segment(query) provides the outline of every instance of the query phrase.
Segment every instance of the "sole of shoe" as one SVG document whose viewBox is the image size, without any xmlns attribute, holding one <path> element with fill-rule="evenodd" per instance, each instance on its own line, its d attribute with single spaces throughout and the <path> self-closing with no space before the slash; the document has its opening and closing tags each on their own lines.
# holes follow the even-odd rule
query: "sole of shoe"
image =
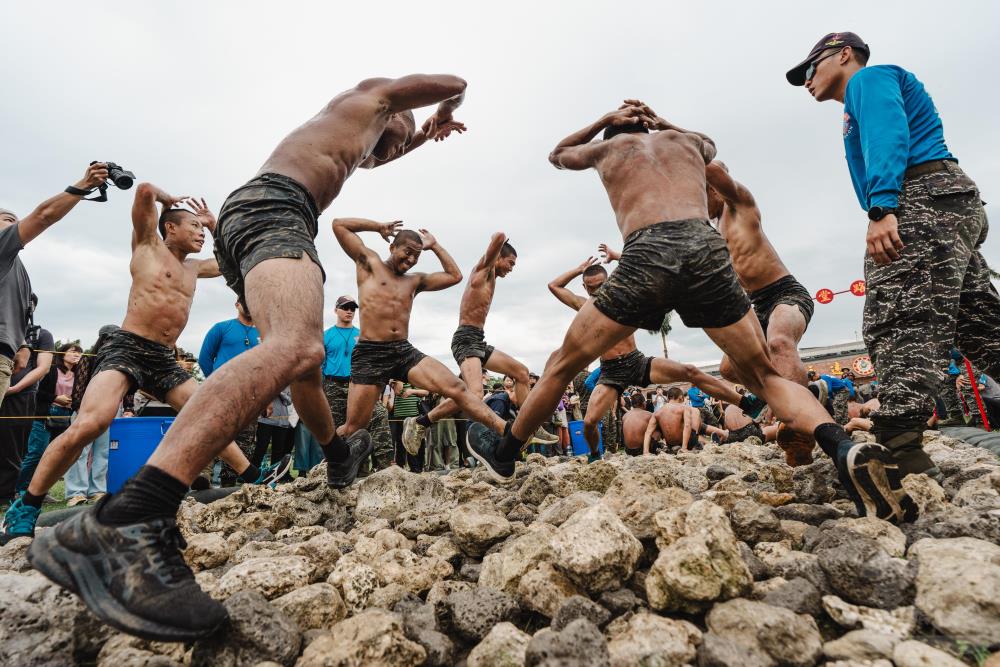
<svg viewBox="0 0 1000 667">
<path fill-rule="evenodd" d="M 286 455 L 279 466 L 273 470 L 269 476 L 263 481 L 265 483 L 273 488 L 289 470 L 292 464 L 292 457 L 287 455 Z"/>
<path fill-rule="evenodd" d="M 198 630 L 169 626 L 144 619 L 130 612 L 110 595 L 87 556 L 78 554 L 61 545 L 55 535 L 53 529 L 39 536 L 29 550 L 29 561 L 34 568 L 54 582 L 78 595 L 94 615 L 107 624 L 121 631 L 152 641 L 179 642 L 189 642 L 208 637 L 216 633 L 224 623 Z"/>
<path fill-rule="evenodd" d="M 404 420 L 404 425 L 402 437 L 404 448 L 411 456 L 416 456 L 419 452 L 422 436 L 415 435 L 418 425 L 415 417 L 409 417 Z"/>
<path fill-rule="evenodd" d="M 371 456 L 374 447 L 369 433 L 365 430 L 360 430 L 348 438 L 349 441 L 356 438 L 361 438 L 364 444 L 364 454 L 358 457 L 352 461 L 348 476 L 331 479 L 328 474 L 327 482 L 329 487 L 340 489 L 350 486 L 355 480 L 361 464 Z"/>
<path fill-rule="evenodd" d="M 492 478 L 499 483 L 505 485 L 510 484 L 513 480 L 513 475 L 506 477 L 495 470 L 488 460 L 477 452 L 476 448 L 472 444 L 474 440 L 480 439 L 484 432 L 488 432 L 492 433 L 489 428 L 482 424 L 478 423 L 471 423 L 467 431 L 467 444 L 468 450 L 479 463 L 484 466 Z"/>
<path fill-rule="evenodd" d="M 919 513 L 917 506 L 902 488 L 899 472 L 888 450 L 880 445 L 868 443 L 853 446 L 847 456 L 848 473 L 863 502 L 868 513 L 884 520 L 896 522 L 910 522 L 916 519 Z"/>
</svg>

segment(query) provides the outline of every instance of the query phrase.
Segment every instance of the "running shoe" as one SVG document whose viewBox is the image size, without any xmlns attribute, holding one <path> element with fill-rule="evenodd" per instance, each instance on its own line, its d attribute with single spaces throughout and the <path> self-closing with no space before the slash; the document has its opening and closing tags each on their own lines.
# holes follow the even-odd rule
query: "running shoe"
<svg viewBox="0 0 1000 667">
<path fill-rule="evenodd" d="M 424 441 L 424 435 L 426 427 L 418 423 L 416 417 L 409 417 L 404 420 L 402 439 L 404 447 L 409 454 L 413 456 L 417 455 Z"/>
<path fill-rule="evenodd" d="M 529 444 L 555 444 L 559 442 L 559 437 L 545 430 L 543 427 L 539 426 L 535 433 L 529 441 Z"/>
<path fill-rule="evenodd" d="M 260 468 L 260 473 L 257 479 L 250 483 L 256 485 L 266 485 L 273 489 L 281 478 L 285 475 L 291 466 L 292 460 L 291 455 L 286 455 L 276 463 Z"/>
<path fill-rule="evenodd" d="M 5 545 L 10 541 L 19 537 L 33 537 L 38 517 L 40 513 L 40 508 L 24 505 L 23 500 L 20 496 L 10 506 L 5 513 L 0 528 L 0 546 Z"/>
<path fill-rule="evenodd" d="M 88 608 L 102 621 L 121 631 L 149 640 L 169 642 L 188 642 L 210 636 L 224 624 L 228 616 L 225 607 L 202 591 L 183 558 L 182 551 L 186 546 L 173 517 L 157 519 L 125 526 L 105 526 L 96 519 L 110 497 L 105 497 L 94 508 L 76 515 L 39 535 L 29 548 L 27 556 L 32 567 L 59 585 L 77 594 Z"/>
<path fill-rule="evenodd" d="M 841 481 L 854 499 L 860 516 L 872 516 L 895 523 L 916 521 L 919 513 L 917 506 L 902 487 L 898 466 L 887 448 L 874 443 L 855 444 L 852 440 L 846 440 L 838 446 L 837 466 Z"/>
<path fill-rule="evenodd" d="M 372 456 L 373 446 L 370 434 L 366 430 L 360 429 L 346 439 L 346 443 L 350 450 L 348 457 L 345 461 L 338 463 L 327 460 L 327 476 L 328 486 L 335 488 L 344 488 L 350 486 L 356 479 L 359 467 Z"/>
<path fill-rule="evenodd" d="M 505 484 L 513 479 L 515 465 L 513 460 L 505 461 L 497 458 L 497 450 L 501 442 L 501 437 L 488 427 L 479 423 L 471 423 L 467 431 L 467 443 L 469 450 L 478 461 L 485 466 L 489 473 L 496 481 Z M 510 427 L 509 423 L 505 431 L 509 433 Z"/>
<path fill-rule="evenodd" d="M 75 495 L 67 499 L 67 507 L 74 507 L 80 505 L 86 504 L 88 500 L 85 495 Z"/>
<path fill-rule="evenodd" d="M 799 433 L 789 428 L 783 422 L 779 427 L 776 437 L 777 444 L 784 450 L 787 465 L 794 467 L 809 465 L 813 462 L 813 450 L 815 446 L 814 438 Z"/>
</svg>

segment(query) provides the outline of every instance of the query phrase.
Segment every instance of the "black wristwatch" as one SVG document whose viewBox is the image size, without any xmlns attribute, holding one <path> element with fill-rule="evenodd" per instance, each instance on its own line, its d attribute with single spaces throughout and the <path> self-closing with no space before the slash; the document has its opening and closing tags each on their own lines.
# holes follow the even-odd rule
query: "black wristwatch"
<svg viewBox="0 0 1000 667">
<path fill-rule="evenodd" d="M 874 206 L 868 210 L 868 216 L 871 221 L 879 221 L 889 214 L 895 214 L 897 208 L 888 207 Z"/>
</svg>

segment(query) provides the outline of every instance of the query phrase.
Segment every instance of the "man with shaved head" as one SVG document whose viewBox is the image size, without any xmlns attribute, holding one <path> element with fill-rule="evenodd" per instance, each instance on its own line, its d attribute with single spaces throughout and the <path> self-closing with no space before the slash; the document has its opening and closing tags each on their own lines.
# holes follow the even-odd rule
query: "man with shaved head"
<svg viewBox="0 0 1000 667">
<path fill-rule="evenodd" d="M 466 82 L 457 76 L 416 74 L 397 78 L 368 78 L 333 98 L 314 116 L 283 139 L 250 181 L 232 193 L 222 207 L 214 247 L 220 270 L 246 307 L 264 342 L 230 361 L 207 379 L 188 410 L 182 410 L 148 463 L 114 497 L 40 537 L 30 556 L 36 569 L 70 590 L 78 591 L 85 604 L 103 621 L 123 631 L 162 641 L 191 641 L 213 634 L 228 618 L 224 607 L 201 590 L 182 557 L 175 516 L 188 486 L 212 458 L 285 387 L 291 386 L 292 401 L 305 425 L 320 443 L 327 461 L 328 484 L 339 489 L 354 482 L 360 463 L 371 454 L 369 434 L 360 431 L 349 441 L 337 436 L 322 385 L 323 341 L 323 272 L 314 243 L 320 213 L 330 205 L 356 168 L 374 168 L 399 158 L 430 140 L 441 140 L 466 128 L 451 116 L 463 100 Z M 412 110 L 434 104 L 439 105 L 417 133 Z"/>
</svg>

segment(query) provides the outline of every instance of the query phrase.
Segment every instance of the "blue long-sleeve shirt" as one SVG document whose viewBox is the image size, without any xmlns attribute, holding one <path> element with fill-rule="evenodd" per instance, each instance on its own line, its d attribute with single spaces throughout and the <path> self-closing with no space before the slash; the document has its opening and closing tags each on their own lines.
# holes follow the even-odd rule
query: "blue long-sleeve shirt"
<svg viewBox="0 0 1000 667">
<path fill-rule="evenodd" d="M 217 323 L 209 330 L 203 342 L 198 359 L 199 366 L 206 377 L 219 367 L 233 358 L 259 344 L 259 334 L 255 327 L 242 324 L 237 318 Z"/>
<path fill-rule="evenodd" d="M 853 382 L 849 379 L 839 378 L 828 375 L 821 375 L 820 378 L 827 382 L 829 388 L 830 396 L 839 391 L 845 389 L 849 392 L 849 396 L 853 398 L 855 395 L 855 390 Z"/>
<path fill-rule="evenodd" d="M 843 128 L 846 157 L 852 180 L 860 205 L 866 211 L 874 206 L 897 207 L 905 171 L 909 167 L 930 161 L 944 159 L 955 160 L 945 144 L 942 123 L 932 100 L 921 82 L 911 73 L 895 65 L 877 65 L 863 68 L 853 75 L 846 87 Z"/>
<path fill-rule="evenodd" d="M 601 369 L 599 365 L 595 370 L 590 372 L 584 383 L 585 387 L 592 392 L 596 389 L 597 383 L 601 373 Z"/>
<path fill-rule="evenodd" d="M 687 392 L 691 406 L 697 408 L 705 406 L 706 394 L 699 389 L 698 387 L 692 386 Z"/>
</svg>

